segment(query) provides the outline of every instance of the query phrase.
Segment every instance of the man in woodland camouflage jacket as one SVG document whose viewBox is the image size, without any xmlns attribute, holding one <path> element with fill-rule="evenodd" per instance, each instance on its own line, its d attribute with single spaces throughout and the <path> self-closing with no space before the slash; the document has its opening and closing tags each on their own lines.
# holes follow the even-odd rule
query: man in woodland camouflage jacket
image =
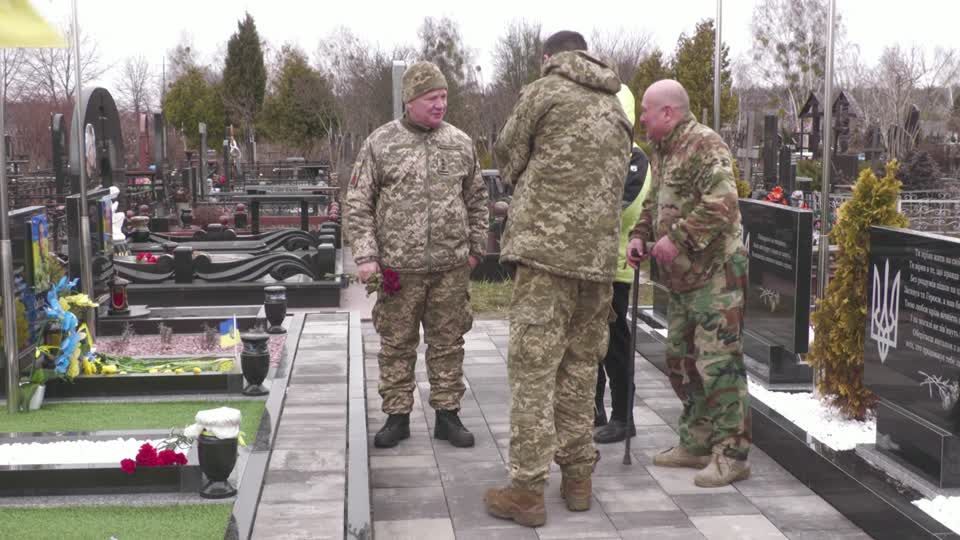
<svg viewBox="0 0 960 540">
<path fill-rule="evenodd" d="M 594 393 L 599 362 L 606 351 L 620 222 L 621 201 L 633 130 L 618 101 L 620 80 L 614 71 L 586 52 L 586 42 L 579 33 L 565 31 L 552 35 L 544 44 L 543 76 L 523 89 L 520 98 L 499 136 L 495 147 L 503 178 L 515 186 L 501 251 L 501 260 L 517 264 L 510 316 L 508 371 L 511 394 L 510 486 L 487 491 L 485 501 L 489 513 L 530 527 L 545 523 L 544 490 L 552 458 L 561 466 L 561 493 L 569 510 L 580 511 L 590 509 L 592 472 L 597 456 L 592 439 Z"/>
<path fill-rule="evenodd" d="M 698 468 L 694 484 L 703 487 L 720 487 L 749 476 L 750 419 L 746 376 L 741 343 L 748 261 L 742 243 L 742 228 L 730 151 L 719 135 L 695 120 L 689 109 L 689 99 L 683 87 L 674 80 L 661 80 L 650 86 L 643 95 L 641 121 L 655 145 L 652 161 L 653 183 L 627 247 L 629 263 L 634 266 L 651 255 L 655 258 L 664 284 L 669 289 L 667 355 L 670 384 L 685 406 L 679 422 L 679 445 L 653 457 L 655 466 Z"/>
<path fill-rule="evenodd" d="M 443 120 L 446 110 L 447 83 L 440 69 L 430 62 L 416 62 L 403 75 L 402 88 L 405 116 L 380 127 L 365 140 L 353 170 L 347 195 L 347 226 L 360 281 L 382 280 L 372 315 L 374 325 L 381 338 L 379 390 L 388 419 L 373 441 L 376 447 L 391 447 L 410 436 L 409 421 L 416 384 L 414 374 L 421 322 L 423 326 L 431 405 L 436 411 L 435 437 L 459 447 L 474 446 L 474 437 L 459 420 L 460 401 L 465 391 L 463 379 L 464 335 L 472 326 L 468 292 L 470 271 L 483 259 L 488 226 L 487 193 L 471 138 Z"/>
</svg>

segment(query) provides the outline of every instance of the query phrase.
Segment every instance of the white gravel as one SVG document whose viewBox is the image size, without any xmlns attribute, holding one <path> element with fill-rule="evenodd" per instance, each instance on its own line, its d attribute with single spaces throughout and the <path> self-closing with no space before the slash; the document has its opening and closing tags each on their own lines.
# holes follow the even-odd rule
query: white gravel
<svg viewBox="0 0 960 540">
<path fill-rule="evenodd" d="M 43 443 L 24 443 L 0 444 L 0 465 L 81 464 L 115 464 L 118 468 L 122 459 L 135 459 L 141 445 L 148 441 L 155 447 L 164 440 L 145 440 L 116 438 L 118 439 L 93 441 L 87 440 L 63 441 Z"/>
</svg>

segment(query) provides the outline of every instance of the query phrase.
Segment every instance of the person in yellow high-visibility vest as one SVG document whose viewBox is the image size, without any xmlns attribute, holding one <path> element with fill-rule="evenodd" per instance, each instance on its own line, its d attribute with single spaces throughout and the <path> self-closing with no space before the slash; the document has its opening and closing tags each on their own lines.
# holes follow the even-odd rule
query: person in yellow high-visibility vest
<svg viewBox="0 0 960 540">
<path fill-rule="evenodd" d="M 613 285 L 612 306 L 617 316 L 616 321 L 610 323 L 608 350 L 599 369 L 596 390 L 596 397 L 594 442 L 601 444 L 623 441 L 626 437 L 628 422 L 628 395 L 627 364 L 630 352 L 630 332 L 626 317 L 630 289 L 634 270 L 626 264 L 625 254 L 630 232 L 636 223 L 650 187 L 650 170 L 647 155 L 634 143 L 626 177 L 623 195 L 617 270 Z M 628 86 L 622 85 L 617 95 L 629 121 L 635 122 L 635 98 Z M 611 389 L 612 411 L 608 422 L 604 405 L 605 387 L 608 381 Z"/>
</svg>

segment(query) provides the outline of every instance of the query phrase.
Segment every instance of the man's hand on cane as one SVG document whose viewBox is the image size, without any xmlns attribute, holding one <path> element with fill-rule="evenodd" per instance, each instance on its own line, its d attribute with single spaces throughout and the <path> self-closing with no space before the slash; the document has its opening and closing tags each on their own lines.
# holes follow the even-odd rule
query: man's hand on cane
<svg viewBox="0 0 960 540">
<path fill-rule="evenodd" d="M 647 250 L 644 241 L 639 238 L 631 238 L 627 246 L 627 252 L 626 254 L 627 262 L 631 267 L 635 269 L 643 262 L 649 258 L 650 254 Z"/>
</svg>

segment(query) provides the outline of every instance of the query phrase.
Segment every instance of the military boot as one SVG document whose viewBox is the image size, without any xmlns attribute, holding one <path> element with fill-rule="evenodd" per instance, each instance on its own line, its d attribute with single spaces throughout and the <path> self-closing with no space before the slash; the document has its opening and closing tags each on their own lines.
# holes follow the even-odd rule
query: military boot
<svg viewBox="0 0 960 540">
<path fill-rule="evenodd" d="M 374 446 L 378 448 L 388 448 L 396 446 L 402 440 L 410 437 L 409 424 L 409 413 L 405 414 L 390 414 L 385 424 L 377 433 L 374 438 Z"/>
<path fill-rule="evenodd" d="M 654 465 L 664 467 L 685 467 L 701 469 L 709 463 L 711 459 L 711 455 L 696 455 L 681 447 L 677 446 L 653 456 L 653 461 Z"/>
<path fill-rule="evenodd" d="M 538 527 L 544 525 L 546 521 L 546 515 L 543 492 L 520 488 L 512 487 L 490 489 L 485 493 L 484 501 L 488 513 L 498 518 L 514 520 L 517 524 L 529 527 Z"/>
<path fill-rule="evenodd" d="M 475 442 L 473 434 L 463 425 L 459 418 L 457 410 L 436 410 L 434 436 L 437 440 L 448 440 L 454 447 L 473 447 Z"/>
<path fill-rule="evenodd" d="M 586 511 L 590 509 L 592 496 L 592 477 L 578 478 L 573 478 L 563 474 L 560 489 L 561 496 L 564 500 L 569 511 Z"/>
<path fill-rule="evenodd" d="M 739 480 L 747 479 L 750 474 L 750 467 L 746 459 L 738 459 L 727 456 L 720 450 L 715 449 L 707 466 L 696 474 L 694 478 L 695 485 L 699 487 L 720 487 L 728 485 Z"/>
</svg>

